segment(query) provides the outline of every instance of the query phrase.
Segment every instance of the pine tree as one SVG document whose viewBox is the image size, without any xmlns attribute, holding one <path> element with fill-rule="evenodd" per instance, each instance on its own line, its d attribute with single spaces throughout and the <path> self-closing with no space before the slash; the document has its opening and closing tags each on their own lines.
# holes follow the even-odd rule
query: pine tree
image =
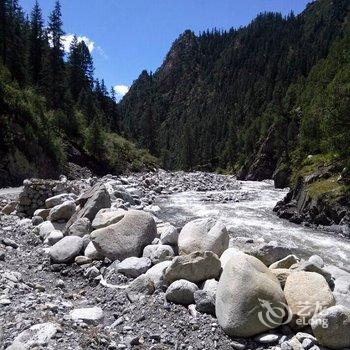
<svg viewBox="0 0 350 350">
<path fill-rule="evenodd" d="M 64 63 L 63 59 L 64 55 L 62 40 L 62 37 L 64 34 L 62 27 L 63 23 L 62 22 L 61 6 L 59 1 L 56 1 L 54 9 L 51 13 L 49 17 L 49 23 L 48 27 L 49 31 L 49 35 L 51 42 L 51 48 L 49 58 L 49 73 L 50 75 L 48 81 L 49 85 L 48 86 L 50 98 L 51 103 L 54 108 L 58 108 L 62 104 L 62 100 L 64 95 Z"/>
<path fill-rule="evenodd" d="M 29 65 L 31 73 L 31 83 L 36 86 L 39 83 L 42 71 L 43 65 L 44 37 L 43 32 L 43 21 L 41 8 L 39 6 L 38 1 L 36 1 L 33 9 L 31 15 L 31 19 L 30 24 L 31 28 L 30 37 Z"/>
</svg>

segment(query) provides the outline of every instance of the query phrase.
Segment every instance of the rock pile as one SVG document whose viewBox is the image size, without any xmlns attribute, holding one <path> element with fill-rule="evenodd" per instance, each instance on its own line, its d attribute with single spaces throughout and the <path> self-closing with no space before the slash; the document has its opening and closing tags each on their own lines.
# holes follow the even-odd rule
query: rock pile
<svg viewBox="0 0 350 350">
<path fill-rule="evenodd" d="M 339 349 L 350 346 L 350 312 L 348 303 L 350 299 L 350 273 L 326 267 L 319 256 L 312 256 L 309 261 L 301 260 L 291 248 L 276 242 L 264 242 L 248 253 L 230 245 L 230 236 L 224 224 L 212 219 L 193 220 L 179 230 L 169 223 L 161 222 L 156 215 L 159 210 L 153 203 L 153 196 L 186 188 L 200 190 L 211 187 L 210 181 L 227 189 L 230 185 L 211 175 L 200 175 L 191 185 L 194 175 L 167 174 L 162 177 L 158 174 L 135 175 L 128 179 L 109 176 L 97 182 L 92 178 L 89 189 L 78 196 L 66 187 L 66 191 L 47 198 L 34 207 L 35 201 L 31 202 L 32 213 L 40 214 L 41 224 L 37 220 L 38 215 L 17 223 L 12 231 L 28 241 L 28 273 L 32 280 L 24 283 L 25 274 L 0 269 L 0 317 L 4 316 L 16 297 L 22 309 L 28 304 L 32 311 L 42 303 L 41 297 L 45 296 L 45 317 L 35 324 L 27 323 L 18 329 L 6 328 L 6 345 L 9 349 L 26 348 L 36 345 L 58 344 L 66 334 L 72 338 L 65 348 L 89 348 L 77 341 L 72 346 L 77 330 L 86 336 L 91 332 L 98 340 L 96 347 L 107 349 L 145 348 L 154 349 L 203 349 L 220 348 L 224 349 L 267 348 L 278 350 L 305 349 L 319 350 L 323 346 Z M 23 246 L 8 238 L 3 238 L 0 245 L 0 260 L 13 256 L 12 264 L 17 264 Z M 49 275 L 55 277 L 44 285 L 39 281 Z M 26 290 L 29 300 L 20 300 Z M 180 345 L 175 341 L 187 333 Z M 141 182 L 140 188 L 134 185 L 135 178 Z M 187 337 L 200 329 L 193 339 Z M 138 328 L 144 320 L 147 328 Z M 19 314 L 21 310 L 15 309 L 14 314 Z"/>
</svg>

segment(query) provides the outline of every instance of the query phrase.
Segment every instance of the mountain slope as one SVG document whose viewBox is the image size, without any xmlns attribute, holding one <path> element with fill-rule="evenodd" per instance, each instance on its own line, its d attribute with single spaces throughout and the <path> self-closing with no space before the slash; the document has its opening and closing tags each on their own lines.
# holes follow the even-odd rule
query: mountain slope
<svg viewBox="0 0 350 350">
<path fill-rule="evenodd" d="M 271 178 L 276 168 L 284 167 L 287 175 L 292 170 L 292 153 L 307 135 L 300 135 L 301 114 L 292 113 L 297 107 L 291 86 L 302 84 L 315 64 L 326 57 L 333 42 L 345 35 L 345 27 L 348 20 L 348 0 L 320 0 L 309 4 L 303 13 L 297 16 L 291 15 L 286 18 L 274 13 L 261 14 L 247 27 L 226 32 L 205 32 L 198 36 L 189 31 L 182 34 L 174 43 L 160 68 L 153 74 L 142 72 L 120 104 L 124 127 L 124 133 L 161 158 L 165 167 L 187 169 L 203 167 L 212 170 L 221 168 L 235 170 L 241 169 L 240 177 L 257 180 Z M 314 150 L 299 147 L 299 159 Z"/>
</svg>

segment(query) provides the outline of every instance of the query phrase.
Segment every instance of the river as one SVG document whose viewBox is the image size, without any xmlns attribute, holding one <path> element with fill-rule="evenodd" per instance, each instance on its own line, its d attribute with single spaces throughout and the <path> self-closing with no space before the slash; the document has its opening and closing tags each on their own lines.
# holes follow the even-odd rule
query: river
<svg viewBox="0 0 350 350">
<path fill-rule="evenodd" d="M 278 218 L 273 211 L 275 204 L 285 196 L 288 191 L 275 189 L 272 181 L 255 182 L 245 181 L 237 181 L 237 190 L 223 191 L 197 192 L 192 191 L 173 194 L 159 199 L 157 203 L 161 210 L 156 216 L 179 227 L 192 219 L 204 217 L 212 217 L 222 220 L 230 231 L 230 235 L 236 237 L 240 236 L 258 239 L 262 237 L 267 241 L 276 240 L 294 247 L 298 256 L 306 258 L 314 254 L 320 255 L 326 263 L 350 270 L 350 240 L 341 237 L 335 233 L 328 232 L 321 229 L 316 229 L 294 224 L 286 220 Z M 236 200 L 225 203 L 218 201 L 207 201 L 208 196 L 214 198 L 218 196 L 232 197 Z"/>
</svg>

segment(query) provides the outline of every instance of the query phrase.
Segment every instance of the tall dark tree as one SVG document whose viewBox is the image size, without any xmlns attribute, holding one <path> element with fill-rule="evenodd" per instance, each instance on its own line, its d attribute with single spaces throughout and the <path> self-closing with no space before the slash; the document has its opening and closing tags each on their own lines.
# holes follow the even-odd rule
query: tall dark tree
<svg viewBox="0 0 350 350">
<path fill-rule="evenodd" d="M 43 65 L 44 39 L 43 28 L 43 24 L 42 11 L 37 0 L 31 13 L 30 27 L 30 41 L 29 62 L 29 66 L 31 74 L 31 83 L 36 86 L 39 83 L 42 71 Z"/>
<path fill-rule="evenodd" d="M 58 108 L 62 102 L 64 94 L 64 77 L 65 79 L 64 70 L 64 61 L 63 59 L 64 55 L 62 39 L 64 32 L 62 28 L 63 25 L 62 20 L 61 6 L 59 1 L 56 1 L 54 9 L 51 13 L 49 17 L 49 22 L 48 26 L 49 34 L 48 33 L 51 43 L 51 48 L 49 58 L 49 72 L 48 87 L 51 103 L 54 108 Z"/>
</svg>

